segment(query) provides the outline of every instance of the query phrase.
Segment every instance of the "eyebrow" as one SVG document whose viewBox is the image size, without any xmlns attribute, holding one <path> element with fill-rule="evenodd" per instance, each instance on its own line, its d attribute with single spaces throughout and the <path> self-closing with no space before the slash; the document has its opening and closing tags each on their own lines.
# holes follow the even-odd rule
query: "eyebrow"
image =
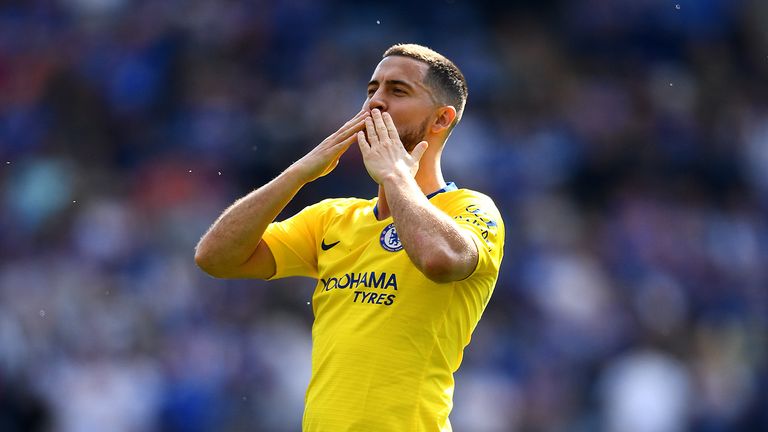
<svg viewBox="0 0 768 432">
<path fill-rule="evenodd" d="M 402 80 L 391 79 L 385 81 L 385 84 L 392 86 L 399 85 L 403 86 L 412 91 L 414 88 L 414 86 L 407 82 Z M 429 95 L 433 102 L 437 103 L 437 100 L 429 87 L 421 83 L 417 83 L 417 86 L 423 89 Z M 374 85 L 379 86 L 379 80 L 371 80 L 368 84 L 368 88 Z"/>
<path fill-rule="evenodd" d="M 400 80 L 387 80 L 386 79 L 385 84 L 392 86 L 396 85 L 400 85 L 408 88 L 409 89 L 413 89 L 412 85 L 404 81 Z M 373 85 L 379 85 L 379 81 L 377 80 L 372 80 L 368 83 L 368 87 L 372 86 Z"/>
</svg>

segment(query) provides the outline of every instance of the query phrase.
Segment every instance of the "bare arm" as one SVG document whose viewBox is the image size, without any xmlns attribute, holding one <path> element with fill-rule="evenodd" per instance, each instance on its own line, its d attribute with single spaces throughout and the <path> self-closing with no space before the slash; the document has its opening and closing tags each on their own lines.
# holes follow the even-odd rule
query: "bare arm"
<svg viewBox="0 0 768 432">
<path fill-rule="evenodd" d="M 356 139 L 355 133 L 362 129 L 367 112 L 361 111 L 337 131 L 292 165 L 272 181 L 239 199 L 222 213 L 201 239 L 196 247 L 195 260 L 196 264 L 207 273 L 215 277 L 228 278 L 269 278 L 275 274 L 276 268 L 274 257 L 266 244 L 261 239 L 267 227 L 305 184 L 332 171 L 338 163 L 340 157 Z"/>
<path fill-rule="evenodd" d="M 437 282 L 449 282 L 464 279 L 472 273 L 478 262 L 478 252 L 475 244 L 453 219 L 430 203 L 412 177 L 396 172 L 383 178 L 383 185 L 392 217 L 396 221 L 398 236 L 410 258 L 424 275 Z"/>
<path fill-rule="evenodd" d="M 366 168 L 373 179 L 383 187 L 390 210 L 397 227 L 398 235 L 409 257 L 419 270 L 429 278 L 437 282 L 448 282 L 464 279 L 472 273 L 478 262 L 477 246 L 455 221 L 439 209 L 430 204 L 414 179 L 418 164 L 427 147 L 426 141 L 418 144 L 410 155 L 406 152 L 401 143 L 396 129 L 388 113 L 381 114 L 378 110 L 373 110 L 372 118 L 367 120 L 366 130 L 368 138 L 362 132 L 358 132 L 358 142 L 362 151 Z"/>
</svg>

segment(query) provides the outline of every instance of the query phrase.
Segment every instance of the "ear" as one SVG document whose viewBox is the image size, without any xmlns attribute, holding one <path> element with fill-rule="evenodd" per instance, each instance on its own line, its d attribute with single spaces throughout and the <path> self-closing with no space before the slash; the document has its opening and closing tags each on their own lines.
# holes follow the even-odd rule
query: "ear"
<svg viewBox="0 0 768 432">
<path fill-rule="evenodd" d="M 450 128 L 451 125 L 455 119 L 457 114 L 456 110 L 454 106 L 449 105 L 438 108 L 437 112 L 437 116 L 431 127 L 431 131 L 434 133 L 439 133 Z"/>
</svg>

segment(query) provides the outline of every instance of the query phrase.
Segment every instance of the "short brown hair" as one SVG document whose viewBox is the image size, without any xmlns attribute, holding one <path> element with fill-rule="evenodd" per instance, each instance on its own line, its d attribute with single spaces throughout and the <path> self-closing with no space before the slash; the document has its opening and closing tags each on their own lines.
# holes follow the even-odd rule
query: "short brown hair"
<svg viewBox="0 0 768 432">
<path fill-rule="evenodd" d="M 418 44 L 396 44 L 387 49 L 381 57 L 398 56 L 409 57 L 427 64 L 428 70 L 423 82 L 436 93 L 438 102 L 448 105 L 453 105 L 456 110 L 457 114 L 451 128 L 461 119 L 468 95 L 468 90 L 465 77 L 456 65 L 444 56 L 429 48 Z"/>
</svg>

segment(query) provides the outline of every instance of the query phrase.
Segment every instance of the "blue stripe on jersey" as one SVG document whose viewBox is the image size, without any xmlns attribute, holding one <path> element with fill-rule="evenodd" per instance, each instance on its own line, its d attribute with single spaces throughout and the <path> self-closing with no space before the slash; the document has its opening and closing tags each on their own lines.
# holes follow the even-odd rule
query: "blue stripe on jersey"
<svg viewBox="0 0 768 432">
<path fill-rule="evenodd" d="M 427 199 L 430 199 L 435 196 L 441 193 L 457 190 L 458 188 L 454 182 L 448 182 L 445 187 L 438 190 L 427 195 L 426 196 Z M 378 214 L 378 204 L 376 204 L 373 209 L 373 213 L 378 220 L 379 215 Z"/>
</svg>

